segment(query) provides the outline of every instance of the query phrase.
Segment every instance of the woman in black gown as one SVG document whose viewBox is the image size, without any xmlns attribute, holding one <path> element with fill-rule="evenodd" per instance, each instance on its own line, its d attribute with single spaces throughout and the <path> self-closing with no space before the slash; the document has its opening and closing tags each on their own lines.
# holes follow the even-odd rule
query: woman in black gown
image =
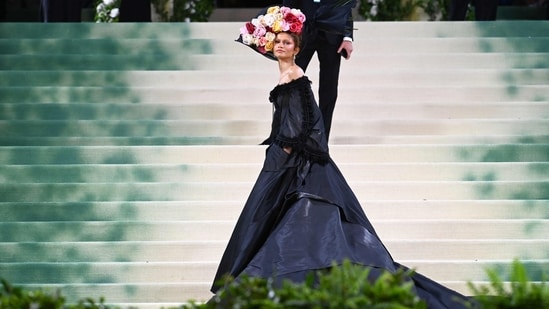
<svg viewBox="0 0 549 309">
<path fill-rule="evenodd" d="M 274 111 L 271 134 L 263 144 L 268 145 L 263 167 L 239 218 L 219 266 L 211 291 L 215 293 L 219 290 L 218 281 L 226 274 L 237 278 L 243 275 L 272 278 L 277 282 L 287 279 L 301 283 L 311 271 L 330 268 L 333 264 L 347 260 L 371 269 L 371 274 L 378 274 L 383 270 L 394 272 L 405 267 L 395 262 L 377 235 L 354 194 L 336 165 L 330 157 L 320 111 L 316 103 L 310 82 L 300 67 L 295 64 L 294 57 L 299 51 L 300 36 L 291 32 L 281 32 L 276 35 L 272 51 L 278 62 L 280 73 L 279 83 L 270 93 L 269 99 L 274 105 Z M 412 276 L 417 294 L 432 308 L 466 308 L 463 304 L 467 298 L 415 272 Z"/>
</svg>

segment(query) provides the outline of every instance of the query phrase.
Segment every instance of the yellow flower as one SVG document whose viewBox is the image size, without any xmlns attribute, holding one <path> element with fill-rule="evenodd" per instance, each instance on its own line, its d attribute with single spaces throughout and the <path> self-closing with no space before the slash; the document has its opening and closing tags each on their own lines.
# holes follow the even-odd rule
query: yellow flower
<svg viewBox="0 0 549 309">
<path fill-rule="evenodd" d="M 272 51 L 274 47 L 274 41 L 270 41 L 266 42 L 265 46 L 264 46 L 266 51 Z"/>
<path fill-rule="evenodd" d="M 273 7 L 269 7 L 267 11 L 267 14 L 273 14 L 279 11 L 280 7 L 279 9 L 279 6 L 271 6 Z"/>
<path fill-rule="evenodd" d="M 281 32 L 283 30 L 282 27 L 282 22 L 277 20 L 277 22 L 276 20 L 272 26 L 273 31 L 276 33 Z"/>
</svg>

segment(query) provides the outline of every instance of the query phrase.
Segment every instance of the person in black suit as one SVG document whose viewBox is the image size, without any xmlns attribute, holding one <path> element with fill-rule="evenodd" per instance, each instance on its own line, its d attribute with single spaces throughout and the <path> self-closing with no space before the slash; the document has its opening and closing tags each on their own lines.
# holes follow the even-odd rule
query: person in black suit
<svg viewBox="0 0 549 309">
<path fill-rule="evenodd" d="M 84 0 L 40 0 L 40 17 L 42 22 L 81 22 L 81 12 L 83 5 Z"/>
<path fill-rule="evenodd" d="M 120 6 L 120 22 L 151 22 L 151 0 L 122 0 Z"/>
<path fill-rule="evenodd" d="M 461 21 L 465 20 L 469 4 L 472 3 L 475 7 L 475 19 L 478 21 L 489 21 L 496 20 L 497 13 L 497 9 L 499 0 L 452 0 L 450 4 L 449 15 L 449 19 L 452 21 Z"/>
<path fill-rule="evenodd" d="M 335 108 L 338 92 L 338 86 L 341 58 L 350 59 L 353 49 L 353 23 L 352 10 L 356 5 L 356 0 L 283 0 L 283 6 L 300 9 L 305 15 L 307 20 L 304 27 L 302 48 L 295 61 L 305 72 L 315 51 L 320 64 L 318 97 L 319 105 L 323 118 L 326 137 L 329 138 L 333 113 Z"/>
</svg>

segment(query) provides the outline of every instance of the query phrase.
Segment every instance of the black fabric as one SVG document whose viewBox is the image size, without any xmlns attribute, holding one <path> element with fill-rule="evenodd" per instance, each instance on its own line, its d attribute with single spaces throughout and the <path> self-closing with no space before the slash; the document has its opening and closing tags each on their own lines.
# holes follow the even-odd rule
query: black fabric
<svg viewBox="0 0 549 309">
<path fill-rule="evenodd" d="M 279 85 L 272 90 L 269 97 L 270 102 L 274 105 L 274 112 L 271 132 L 270 136 L 263 144 L 275 143 L 281 147 L 290 146 L 293 150 L 306 158 L 318 162 L 325 162 L 328 158 L 328 148 L 324 134 L 323 122 L 321 114 L 316 105 L 313 93 L 310 86 L 310 80 L 304 76 L 287 84 Z"/>
<path fill-rule="evenodd" d="M 119 22 L 151 22 L 151 0 L 122 0 L 120 6 L 120 13 Z"/>
<path fill-rule="evenodd" d="M 222 258 L 211 289 L 215 293 L 220 288 L 218 280 L 227 274 L 237 278 L 244 275 L 273 278 L 275 283 L 287 279 L 298 282 L 303 281 L 309 272 L 331 267 L 333 262 L 341 262 L 348 259 L 354 263 L 374 270 L 371 274 L 379 274 L 383 270 L 394 271 L 407 268 L 395 262 L 375 231 L 358 200 L 335 163 L 329 156 L 327 143 L 324 135 L 320 112 L 312 95 L 311 85 L 306 76 L 276 87 L 270 92 L 270 99 L 275 106 L 275 115 L 263 166 L 241 213 Z M 467 298 L 419 274 L 412 277 L 418 295 L 428 303 L 430 308 L 466 308 L 463 304 Z M 290 154 L 285 152 L 282 145 L 290 145 L 295 150 Z"/>
<path fill-rule="evenodd" d="M 353 28 L 352 9 L 356 6 L 357 2 L 356 0 L 322 0 L 318 2 L 314 2 L 313 0 L 283 0 L 283 5 L 294 8 L 299 8 L 306 16 L 306 28 L 310 31 L 321 31 L 334 35 L 334 39 L 339 38 L 340 43 L 343 36 L 349 37 L 353 38 Z"/>
<path fill-rule="evenodd" d="M 317 28 L 322 31 L 343 35 L 349 37 L 353 37 L 353 32 L 352 9 L 356 6 L 357 2 L 356 0 L 322 0 L 320 5 L 316 11 L 314 19 Z"/>
<path fill-rule="evenodd" d="M 353 28 L 352 9 L 356 4 L 356 0 L 320 0 L 320 2 L 315 2 L 312 0 L 283 0 L 283 5 L 301 9 L 307 18 L 304 26 L 302 47 L 296 58 L 296 64 L 306 71 L 309 64 L 315 52 L 316 52 L 320 64 L 319 69 L 319 81 L 318 90 L 319 104 L 324 120 L 325 134 L 328 140 L 331 130 L 332 119 L 338 95 L 338 87 L 341 57 L 346 57 L 346 54 L 337 52 L 342 42 L 344 37 L 348 37 L 353 38 Z"/>
<path fill-rule="evenodd" d="M 469 5 L 472 4 L 475 8 L 474 10 L 475 20 L 480 21 L 491 21 L 496 20 L 498 4 L 498 0 L 484 0 L 480 1 L 468 0 L 451 0 L 449 10 L 449 19 L 452 21 L 464 21 L 466 17 Z"/>
<path fill-rule="evenodd" d="M 40 0 L 40 13 L 41 21 L 46 22 L 81 22 L 81 11 L 84 4 L 87 4 L 88 1 L 80 0 Z"/>
</svg>

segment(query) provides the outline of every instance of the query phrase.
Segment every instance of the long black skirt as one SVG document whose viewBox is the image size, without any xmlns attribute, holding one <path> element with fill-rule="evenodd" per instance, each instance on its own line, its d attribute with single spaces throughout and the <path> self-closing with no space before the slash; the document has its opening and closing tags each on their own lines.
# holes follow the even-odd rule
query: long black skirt
<svg viewBox="0 0 549 309">
<path fill-rule="evenodd" d="M 294 154 L 289 155 L 276 145 L 267 147 L 264 165 L 239 218 L 220 263 L 212 288 L 214 293 L 220 288 L 217 284 L 222 277 L 227 274 L 237 278 L 243 275 L 272 278 L 277 282 L 287 279 L 301 283 L 311 271 L 330 268 L 335 263 L 340 263 L 346 260 L 371 269 L 373 274 L 378 274 L 383 270 L 393 272 L 406 267 L 395 262 L 370 223 L 356 197 L 333 161 L 321 164 L 312 162 Z M 417 295 L 425 300 L 430 308 L 465 308 L 464 304 L 468 298 L 439 284 L 423 275 L 413 272 L 412 278 Z"/>
</svg>

